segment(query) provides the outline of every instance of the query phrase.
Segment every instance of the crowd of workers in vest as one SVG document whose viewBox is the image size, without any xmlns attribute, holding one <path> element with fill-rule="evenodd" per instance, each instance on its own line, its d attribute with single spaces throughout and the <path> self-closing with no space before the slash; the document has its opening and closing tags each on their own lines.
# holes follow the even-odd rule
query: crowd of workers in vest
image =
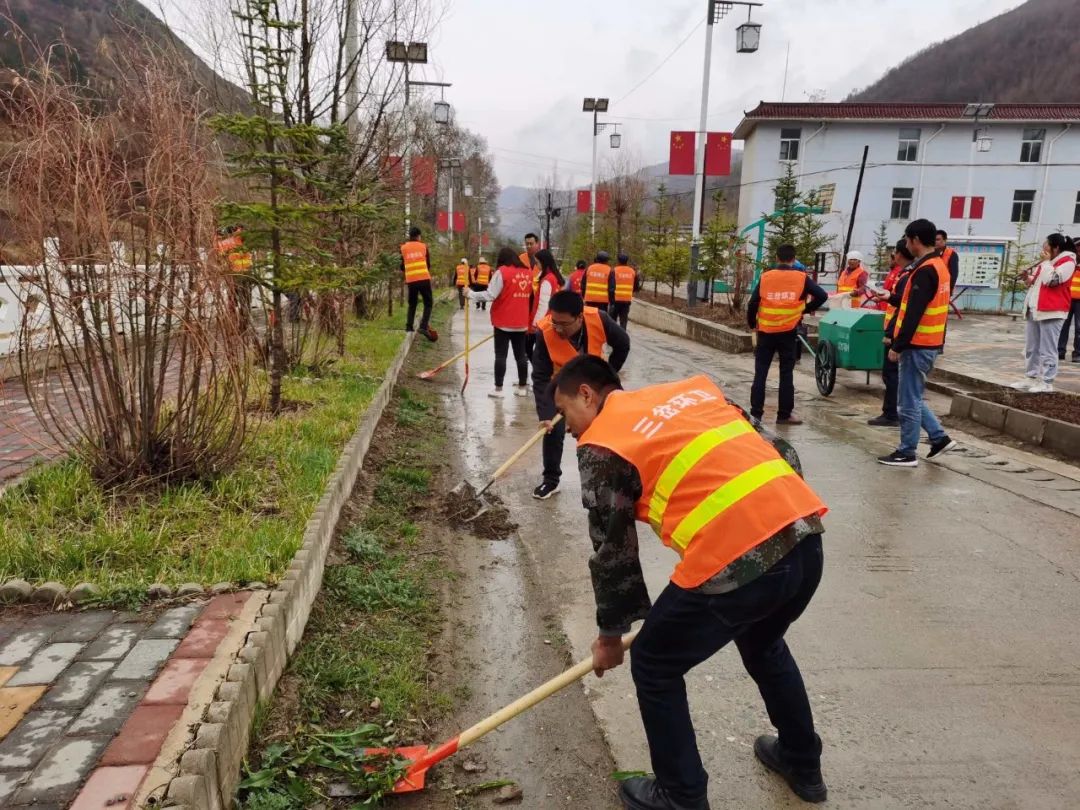
<svg viewBox="0 0 1080 810">
<path fill-rule="evenodd" d="M 526 397 L 528 364 L 537 415 L 545 433 L 542 479 L 533 496 L 545 500 L 558 492 L 565 431 L 576 439 L 582 498 L 593 553 L 589 560 L 598 630 L 592 649 L 596 676 L 624 663 L 624 638 L 635 621 L 644 620 L 630 648 L 630 666 L 654 774 L 622 780 L 619 791 L 624 806 L 633 810 L 708 810 L 707 784 L 688 705 L 684 675 L 732 642 L 747 672 L 756 683 L 777 733 L 758 736 L 753 754 L 806 802 L 825 802 L 828 791 L 821 772 L 822 745 L 800 671 L 784 637 L 809 604 L 822 577 L 825 504 L 804 479 L 797 451 L 763 424 L 766 377 L 775 356 L 781 360 L 777 425 L 795 425 L 793 373 L 802 317 L 822 307 L 831 297 L 810 278 L 789 244 L 782 247 L 751 293 L 748 323 L 756 331 L 755 372 L 749 414 L 729 400 L 707 375 L 626 391 L 618 374 L 632 350 L 626 320 L 640 278 L 624 255 L 613 268 L 605 252 L 588 265 L 580 261 L 565 281 L 552 254 L 528 233 L 524 252 L 500 249 L 494 266 L 462 259 L 452 273 L 460 307 L 490 308 L 495 344 L 495 387 L 490 396 L 501 397 L 511 348 L 517 365 L 513 394 Z M 921 429 L 929 434 L 931 458 L 956 447 L 924 401 L 925 380 L 945 343 L 946 321 L 959 266 L 944 234 L 924 218 L 910 223 L 893 254 L 893 267 L 880 287 L 873 286 L 858 254 L 848 254 L 835 297 L 884 310 L 886 323 L 885 396 L 882 415 L 870 423 L 900 428 L 898 450 L 878 460 L 891 466 L 914 466 Z M 1054 234 L 1047 241 L 1044 261 L 1029 271 L 1029 335 L 1035 334 L 1032 381 L 1053 379 L 1049 361 L 1038 347 L 1054 338 L 1054 367 L 1059 329 L 1043 331 L 1041 313 L 1066 311 L 1077 321 L 1075 255 L 1071 240 Z M 637 521 L 646 522 L 678 558 L 669 582 L 654 602 L 647 591 L 638 551 Z M 413 328 L 417 299 L 425 301 L 420 331 L 429 335 L 431 274 L 426 250 L 416 229 L 402 249 L 403 267 L 410 289 L 407 329 Z"/>
</svg>

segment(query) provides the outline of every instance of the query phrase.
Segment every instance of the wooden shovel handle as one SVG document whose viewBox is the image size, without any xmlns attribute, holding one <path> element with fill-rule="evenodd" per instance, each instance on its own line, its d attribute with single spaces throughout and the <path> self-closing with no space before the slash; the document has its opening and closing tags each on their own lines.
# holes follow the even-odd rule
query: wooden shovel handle
<svg viewBox="0 0 1080 810">
<path fill-rule="evenodd" d="M 568 670 L 555 677 L 464 731 L 458 738 L 457 749 L 463 748 L 493 730 L 571 684 L 579 680 L 593 670 L 593 658 L 589 656 Z M 639 632 L 636 630 L 622 638 L 623 649 L 627 651 Z"/>
<path fill-rule="evenodd" d="M 525 454 L 529 450 L 546 435 L 549 429 L 545 427 L 539 429 L 524 445 L 511 456 L 498 468 L 494 472 L 489 479 L 488 486 L 499 478 Z M 557 414 L 551 421 L 552 426 L 556 425 L 562 418 L 562 414 Z"/>
<path fill-rule="evenodd" d="M 479 346 L 494 338 L 494 333 L 483 338 L 452 357 L 443 363 L 436 367 L 433 371 L 440 371 L 463 357 L 469 352 L 473 351 Z"/>
</svg>

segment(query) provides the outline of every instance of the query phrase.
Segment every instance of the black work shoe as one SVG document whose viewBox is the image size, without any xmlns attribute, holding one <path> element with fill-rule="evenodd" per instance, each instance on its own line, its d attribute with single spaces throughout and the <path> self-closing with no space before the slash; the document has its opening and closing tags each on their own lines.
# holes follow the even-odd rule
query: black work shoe
<svg viewBox="0 0 1080 810">
<path fill-rule="evenodd" d="M 620 782 L 619 796 L 625 808 L 632 810 L 709 810 L 709 804 L 706 796 L 694 802 L 688 803 L 672 799 L 653 777 L 633 777 Z"/>
<path fill-rule="evenodd" d="M 871 426 L 882 427 L 899 427 L 899 420 L 882 414 L 867 421 L 867 424 Z"/>
<path fill-rule="evenodd" d="M 918 467 L 918 458 L 913 455 L 908 455 L 895 451 L 893 453 L 878 458 L 878 462 L 887 466 L 904 467 Z"/>
<path fill-rule="evenodd" d="M 784 778 L 794 793 L 805 801 L 813 803 L 821 803 L 827 800 L 827 789 L 819 769 L 811 770 L 797 770 L 785 762 L 779 749 L 779 741 L 775 736 L 763 735 L 757 738 L 754 745 L 754 753 L 761 763 Z"/>
<path fill-rule="evenodd" d="M 560 483 L 552 483 L 545 481 L 535 488 L 532 494 L 534 499 L 545 500 L 550 498 L 560 490 Z"/>
<path fill-rule="evenodd" d="M 786 425 L 797 426 L 803 424 L 803 420 L 793 415 L 790 415 L 785 417 L 779 417 L 775 420 L 777 425 Z"/>
<path fill-rule="evenodd" d="M 936 443 L 932 443 L 927 458 L 932 459 L 954 449 L 958 446 L 957 442 L 946 435 L 943 439 Z"/>
</svg>

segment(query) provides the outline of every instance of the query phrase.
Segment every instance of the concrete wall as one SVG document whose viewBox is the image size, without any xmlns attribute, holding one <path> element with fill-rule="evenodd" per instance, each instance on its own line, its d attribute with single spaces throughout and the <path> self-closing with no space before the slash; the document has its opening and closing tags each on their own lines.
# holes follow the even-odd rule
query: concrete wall
<svg viewBox="0 0 1080 810">
<path fill-rule="evenodd" d="M 751 337 L 748 332 L 744 333 L 703 319 L 691 317 L 638 299 L 634 302 L 631 312 L 631 321 L 669 334 L 687 338 L 732 354 L 752 351 Z"/>
</svg>

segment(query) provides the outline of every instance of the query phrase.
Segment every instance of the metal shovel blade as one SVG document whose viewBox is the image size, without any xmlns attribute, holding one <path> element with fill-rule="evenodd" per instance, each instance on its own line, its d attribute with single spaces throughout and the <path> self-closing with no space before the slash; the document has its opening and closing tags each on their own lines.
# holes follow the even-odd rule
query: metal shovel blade
<svg viewBox="0 0 1080 810">
<path fill-rule="evenodd" d="M 387 748 L 380 748 L 364 749 L 365 757 L 386 757 L 393 756 L 414 764 L 427 755 L 429 750 L 426 746 L 410 746 L 391 749 Z M 392 794 L 408 793 L 422 790 L 425 786 L 425 779 L 428 768 L 414 770 L 410 768 L 400 780 L 393 786 Z M 371 773 L 378 769 L 374 766 L 364 768 Z"/>
</svg>

